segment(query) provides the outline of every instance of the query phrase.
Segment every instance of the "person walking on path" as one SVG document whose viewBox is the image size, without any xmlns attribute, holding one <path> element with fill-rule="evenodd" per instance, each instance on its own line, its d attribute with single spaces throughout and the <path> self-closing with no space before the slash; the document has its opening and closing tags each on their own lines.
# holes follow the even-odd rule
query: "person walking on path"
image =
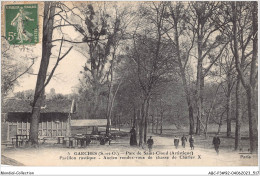
<svg viewBox="0 0 260 176">
<path fill-rule="evenodd" d="M 187 139 L 184 134 L 181 139 L 182 143 L 182 147 L 185 148 L 185 145 L 187 141 Z"/>
<path fill-rule="evenodd" d="M 192 135 L 191 135 L 189 139 L 189 143 L 190 143 L 191 150 L 194 150 L 194 139 Z"/>
<path fill-rule="evenodd" d="M 131 137 L 130 135 L 130 146 L 134 146 L 137 145 L 136 132 L 135 127 L 131 127 L 133 128 L 130 130 Z"/>
<path fill-rule="evenodd" d="M 174 145 L 177 150 L 179 143 L 179 139 L 176 135 L 174 138 Z"/>
<path fill-rule="evenodd" d="M 152 149 L 152 145 L 153 147 L 154 142 L 152 138 L 152 136 L 150 136 L 150 137 L 147 141 L 148 149 L 149 147 L 149 153 Z"/>
<path fill-rule="evenodd" d="M 216 153 L 219 154 L 219 153 L 220 139 L 218 135 L 219 134 L 216 134 L 213 139 L 213 143 Z"/>
</svg>

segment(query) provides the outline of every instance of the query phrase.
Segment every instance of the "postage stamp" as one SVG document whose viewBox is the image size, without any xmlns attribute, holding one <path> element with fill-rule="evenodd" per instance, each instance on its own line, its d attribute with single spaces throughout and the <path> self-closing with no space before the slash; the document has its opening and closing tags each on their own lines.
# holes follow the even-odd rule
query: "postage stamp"
<svg viewBox="0 0 260 176">
<path fill-rule="evenodd" d="M 14 5 L 6 5 L 5 8 L 5 15 L 6 19 L 5 20 L 6 24 L 5 25 L 6 37 L 9 43 L 12 44 L 35 44 L 39 42 L 38 36 L 38 4 L 16 4 Z"/>
<path fill-rule="evenodd" d="M 115 173 L 115 175 L 164 175 L 259 175 L 259 150 L 258 89 L 258 1 L 150 1 L 122 1 L 112 2 L 76 0 L 72 1 L 24 1 L 2 0 L 1 8 L 1 59 L 1 175 L 106 175 Z"/>
</svg>

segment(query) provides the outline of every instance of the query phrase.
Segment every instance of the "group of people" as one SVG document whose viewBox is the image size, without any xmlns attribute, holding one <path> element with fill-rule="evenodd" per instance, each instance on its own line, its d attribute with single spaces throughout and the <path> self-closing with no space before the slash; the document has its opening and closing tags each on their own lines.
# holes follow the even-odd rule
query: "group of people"
<svg viewBox="0 0 260 176">
<path fill-rule="evenodd" d="M 212 144 L 214 145 L 215 150 L 218 155 L 219 153 L 220 139 L 217 133 L 213 138 Z M 190 146 L 191 150 L 194 150 L 194 137 L 191 135 L 189 139 Z M 179 144 L 179 139 L 176 135 L 174 138 L 174 145 L 176 149 L 178 148 Z M 187 139 L 184 134 L 181 139 L 183 149 L 184 147 L 185 149 L 186 141 L 187 143 Z"/>
<path fill-rule="evenodd" d="M 194 137 L 191 135 L 189 139 L 189 143 L 190 143 L 191 150 L 194 150 Z M 182 147 L 185 148 L 187 140 L 186 136 L 184 135 L 181 137 Z M 175 136 L 174 139 L 174 145 L 176 149 L 177 149 L 179 145 L 179 140 L 180 142 L 179 137 Z"/>
<path fill-rule="evenodd" d="M 137 145 L 136 131 L 134 126 L 130 131 L 131 136 L 130 139 L 130 145 L 132 146 Z M 219 154 L 220 139 L 216 133 L 216 136 L 214 136 L 213 140 L 212 144 L 213 143 L 216 153 Z M 150 137 L 147 141 L 147 146 L 148 144 L 149 152 L 151 150 L 154 143 L 154 142 L 151 135 Z M 190 135 L 189 140 L 189 142 L 191 150 L 194 150 L 194 143 L 195 141 L 193 135 Z M 181 138 L 181 143 L 183 148 L 185 148 L 186 144 L 187 140 L 188 141 L 185 135 L 184 134 Z M 176 149 L 178 148 L 180 140 L 179 137 L 175 136 L 174 139 L 174 145 Z"/>
</svg>

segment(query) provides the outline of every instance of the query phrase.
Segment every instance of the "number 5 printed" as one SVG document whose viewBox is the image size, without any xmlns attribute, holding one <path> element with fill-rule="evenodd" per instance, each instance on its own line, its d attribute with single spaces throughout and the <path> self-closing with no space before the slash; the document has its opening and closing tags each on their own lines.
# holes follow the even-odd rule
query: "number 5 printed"
<svg viewBox="0 0 260 176">
<path fill-rule="evenodd" d="M 8 41 L 10 41 L 14 40 L 14 36 L 16 36 L 16 33 L 12 32 L 9 32 L 8 35 Z"/>
</svg>

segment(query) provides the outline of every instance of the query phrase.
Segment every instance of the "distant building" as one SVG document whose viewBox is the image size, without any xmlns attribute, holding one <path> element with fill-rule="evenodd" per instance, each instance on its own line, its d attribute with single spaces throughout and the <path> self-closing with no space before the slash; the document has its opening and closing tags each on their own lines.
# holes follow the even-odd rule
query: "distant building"
<svg viewBox="0 0 260 176">
<path fill-rule="evenodd" d="M 99 127 L 106 127 L 107 123 L 107 119 L 79 119 L 75 120 L 71 120 L 70 124 L 71 128 L 71 133 L 72 135 L 81 134 L 98 134 L 99 131 L 101 131 Z"/>
<path fill-rule="evenodd" d="M 51 88 L 49 93 L 46 93 L 46 98 L 48 99 L 52 99 L 54 96 L 55 98 L 56 92 L 54 88 Z"/>
<path fill-rule="evenodd" d="M 70 120 L 71 116 L 73 116 L 75 112 L 75 108 L 76 104 L 72 100 L 64 99 L 59 99 L 49 100 L 47 99 L 41 109 L 39 128 L 39 137 L 47 137 L 66 136 L 70 136 Z M 29 135 L 30 127 L 30 122 L 32 107 L 30 104 L 30 100 L 23 100 L 14 98 L 6 99 L 2 106 L 2 121 L 1 126 L 2 124 L 1 133 L 2 141 L 10 141 L 12 137 L 13 137 L 17 134 L 22 134 Z"/>
</svg>

